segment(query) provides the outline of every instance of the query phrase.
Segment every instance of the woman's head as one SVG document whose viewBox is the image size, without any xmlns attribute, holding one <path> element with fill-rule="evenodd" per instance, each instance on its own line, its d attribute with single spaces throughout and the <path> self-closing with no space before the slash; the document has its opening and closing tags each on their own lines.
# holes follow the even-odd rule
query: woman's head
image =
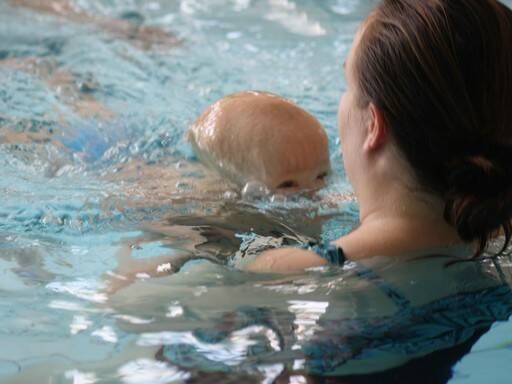
<svg viewBox="0 0 512 384">
<path fill-rule="evenodd" d="M 478 241 L 482 250 L 492 235 L 502 227 L 508 243 L 511 230 L 512 200 L 512 12 L 496 0 L 383 0 L 361 28 L 350 56 L 349 75 L 355 84 L 350 96 L 359 108 L 373 107 L 384 121 L 399 152 L 413 171 L 416 179 L 423 188 L 445 200 L 445 218 L 456 227 L 460 237 L 467 241 Z"/>
</svg>

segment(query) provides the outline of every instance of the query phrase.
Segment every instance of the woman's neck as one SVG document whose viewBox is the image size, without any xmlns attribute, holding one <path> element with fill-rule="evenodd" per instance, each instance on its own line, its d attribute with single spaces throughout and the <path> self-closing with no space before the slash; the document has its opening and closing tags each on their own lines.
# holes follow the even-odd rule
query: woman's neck
<svg viewBox="0 0 512 384">
<path fill-rule="evenodd" d="M 354 231 L 335 242 L 342 247 L 349 258 L 356 259 L 379 255 L 393 256 L 462 243 L 455 228 L 446 222 L 443 217 L 444 205 L 443 201 L 435 196 L 417 189 L 409 188 L 402 184 L 396 183 L 386 183 L 374 189 L 368 188 L 362 193 L 358 193 L 360 208 L 360 226 Z"/>
<path fill-rule="evenodd" d="M 369 189 L 364 193 L 359 194 L 358 198 L 360 209 L 360 220 L 361 224 L 388 218 L 413 218 L 416 220 L 443 221 L 444 204 L 442 200 L 433 195 L 423 191 L 418 188 L 409 188 L 397 183 L 386 186 L 381 186 L 373 192 Z"/>
</svg>

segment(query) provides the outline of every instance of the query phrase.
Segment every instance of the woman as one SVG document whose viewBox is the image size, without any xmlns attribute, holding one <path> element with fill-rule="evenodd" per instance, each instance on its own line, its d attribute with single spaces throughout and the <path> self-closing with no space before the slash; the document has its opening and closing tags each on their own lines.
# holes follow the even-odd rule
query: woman
<svg viewBox="0 0 512 384">
<path fill-rule="evenodd" d="M 360 225 L 355 231 L 334 241 L 326 248 L 316 246 L 310 250 L 286 248 L 263 253 L 249 266 L 249 270 L 260 272 L 291 272 L 332 262 L 341 264 L 344 259 L 359 260 L 374 256 L 428 255 L 432 249 L 461 249 L 464 256 L 479 256 L 487 249 L 492 238 L 504 233 L 503 251 L 510 241 L 512 208 L 512 25 L 512 10 L 495 0 L 383 0 L 360 28 L 344 66 L 348 87 L 340 102 L 338 119 L 345 169 L 360 204 Z"/>
<path fill-rule="evenodd" d="M 452 367 L 496 320 L 507 320 L 512 312 L 510 285 L 503 270 L 478 263 L 452 263 L 481 253 L 501 226 L 507 245 L 510 235 L 510 175 L 509 148 L 512 132 L 506 130 L 512 113 L 506 104 L 512 101 L 512 12 L 493 0 L 384 0 L 361 28 L 345 65 L 348 88 L 340 103 L 339 124 L 346 171 L 360 203 L 361 226 L 326 248 L 312 246 L 323 258 L 310 250 L 286 248 L 265 252 L 248 266 L 251 271 L 288 272 L 350 259 L 359 260 L 340 274 L 318 273 L 288 277 L 249 276 L 230 269 L 229 286 L 217 282 L 223 270 L 207 262 L 189 265 L 161 281 L 150 301 L 143 282 L 137 282 L 109 299 L 108 306 L 123 314 L 138 302 L 144 302 L 144 313 L 157 313 L 162 301 L 186 303 L 198 316 L 187 318 L 184 326 L 165 319 L 142 328 L 139 345 L 159 348 L 155 358 L 187 370 L 227 375 L 220 381 L 232 379 L 234 373 L 277 371 L 277 383 L 290 381 L 329 383 L 446 383 L 453 374 Z M 389 258 L 409 261 L 402 263 L 388 263 Z M 250 382 L 245 376 L 237 382 Z"/>
</svg>

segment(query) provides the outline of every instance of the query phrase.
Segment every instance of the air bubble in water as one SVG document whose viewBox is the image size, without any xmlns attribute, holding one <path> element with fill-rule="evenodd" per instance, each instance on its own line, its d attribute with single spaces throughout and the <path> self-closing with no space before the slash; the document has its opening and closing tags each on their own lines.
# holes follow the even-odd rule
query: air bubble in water
<svg viewBox="0 0 512 384">
<path fill-rule="evenodd" d="M 223 196 L 224 200 L 229 200 L 234 201 L 232 200 L 237 200 L 238 198 L 239 197 L 237 192 L 233 191 L 229 190 L 231 191 L 228 191 L 224 192 Z"/>
<path fill-rule="evenodd" d="M 260 182 L 255 181 L 251 181 L 247 183 L 246 183 L 243 189 L 242 190 L 242 196 L 247 199 L 255 199 L 267 197 L 270 193 L 269 189 L 263 184 Z"/>
</svg>

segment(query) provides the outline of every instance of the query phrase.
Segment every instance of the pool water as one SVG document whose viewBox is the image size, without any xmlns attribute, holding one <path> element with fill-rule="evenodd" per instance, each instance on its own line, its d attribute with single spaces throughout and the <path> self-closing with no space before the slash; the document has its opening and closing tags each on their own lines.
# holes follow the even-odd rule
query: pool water
<svg viewBox="0 0 512 384">
<path fill-rule="evenodd" d="M 243 259 L 270 247 L 337 238 L 357 224 L 357 208 L 344 175 L 337 138 L 336 113 L 339 98 L 345 87 L 341 67 L 357 27 L 377 1 L 335 0 L 305 2 L 286 0 L 73 1 L 66 16 L 4 0 L 0 4 L 0 254 L 0 383 L 169 383 L 173 382 L 292 383 L 340 382 L 347 383 L 509 383 L 512 331 L 511 257 L 452 264 L 462 249 L 439 251 L 439 257 L 397 264 L 389 260 L 371 260 L 367 266 L 349 263 L 342 267 L 319 268 L 291 277 L 247 274 L 238 268 Z M 201 168 L 183 137 L 188 126 L 207 105 L 226 94 L 245 89 L 266 90 L 290 98 L 315 115 L 328 131 L 333 171 L 325 188 L 316 193 L 291 197 L 242 195 L 238 189 Z M 158 268 L 158 277 L 150 277 L 147 272 Z M 138 30 L 129 28 L 137 22 L 144 26 Z"/>
</svg>

